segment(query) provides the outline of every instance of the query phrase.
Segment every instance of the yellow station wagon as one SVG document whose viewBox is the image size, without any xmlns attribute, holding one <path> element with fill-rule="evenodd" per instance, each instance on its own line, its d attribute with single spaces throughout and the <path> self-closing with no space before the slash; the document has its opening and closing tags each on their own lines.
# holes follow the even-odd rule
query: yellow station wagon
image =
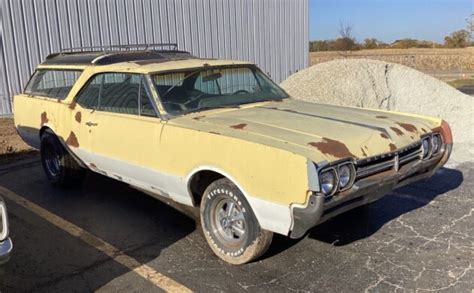
<svg viewBox="0 0 474 293">
<path fill-rule="evenodd" d="M 47 178 L 55 185 L 68 186 L 80 183 L 87 169 L 126 183 L 149 194 L 163 196 L 185 205 L 200 206 L 201 222 L 205 237 L 213 251 L 221 258 L 233 264 L 246 263 L 262 255 L 270 245 L 274 232 L 296 238 L 304 236 L 309 229 L 339 214 L 374 201 L 396 188 L 430 176 L 448 160 L 452 147 L 452 137 L 449 125 L 441 119 L 393 112 L 307 103 L 292 99 L 255 65 L 247 62 L 197 58 L 176 48 L 152 46 L 118 51 L 114 48 L 84 48 L 50 55 L 35 71 L 23 93 L 14 97 L 15 124 L 20 135 L 31 146 L 40 149 L 42 162 Z"/>
</svg>

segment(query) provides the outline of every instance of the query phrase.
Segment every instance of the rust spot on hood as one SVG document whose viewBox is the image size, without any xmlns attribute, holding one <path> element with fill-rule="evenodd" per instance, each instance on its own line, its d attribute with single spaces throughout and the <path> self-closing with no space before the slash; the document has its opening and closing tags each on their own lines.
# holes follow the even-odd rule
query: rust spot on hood
<svg viewBox="0 0 474 293">
<path fill-rule="evenodd" d="M 47 118 L 47 113 L 45 112 L 43 112 L 40 117 L 41 117 L 41 126 L 42 126 L 48 123 L 49 121 L 48 116 Z"/>
<path fill-rule="evenodd" d="M 409 132 L 417 132 L 417 128 L 414 125 L 406 123 L 395 123 L 397 124 L 404 129 Z"/>
<path fill-rule="evenodd" d="M 367 157 L 368 156 L 364 149 L 361 147 L 361 150 L 364 157 Z"/>
<path fill-rule="evenodd" d="M 206 117 L 207 116 L 202 115 L 204 116 L 197 116 L 191 119 L 193 119 L 199 121 L 200 120 Z"/>
<path fill-rule="evenodd" d="M 385 139 L 389 139 L 388 135 L 387 135 L 384 133 L 380 133 L 380 136 Z"/>
<path fill-rule="evenodd" d="M 376 116 L 376 118 L 381 119 L 388 119 L 388 117 L 386 116 Z"/>
<path fill-rule="evenodd" d="M 403 134 L 403 132 L 399 129 L 395 127 L 390 127 L 391 130 L 395 132 L 398 136 L 402 136 Z"/>
<path fill-rule="evenodd" d="M 390 150 L 391 151 L 395 151 L 397 148 L 395 144 L 391 143 L 389 144 Z"/>
<path fill-rule="evenodd" d="M 82 116 L 81 112 L 77 112 L 75 116 L 75 120 L 79 123 L 81 123 L 82 117 Z"/>
<path fill-rule="evenodd" d="M 248 125 L 244 123 L 241 124 L 239 124 L 231 126 L 230 127 L 234 129 L 238 129 L 241 130 L 243 129 Z"/>
<path fill-rule="evenodd" d="M 68 138 L 67 137 L 66 144 L 72 147 L 76 147 L 77 148 L 79 147 L 79 143 L 76 136 L 74 132 L 71 131 Z"/>
<path fill-rule="evenodd" d="M 327 138 L 322 138 L 322 142 L 311 142 L 307 144 L 310 145 L 316 148 L 324 154 L 328 154 L 335 157 L 339 158 L 350 157 L 356 157 L 355 155 L 350 152 L 346 145 L 338 141 Z"/>
</svg>

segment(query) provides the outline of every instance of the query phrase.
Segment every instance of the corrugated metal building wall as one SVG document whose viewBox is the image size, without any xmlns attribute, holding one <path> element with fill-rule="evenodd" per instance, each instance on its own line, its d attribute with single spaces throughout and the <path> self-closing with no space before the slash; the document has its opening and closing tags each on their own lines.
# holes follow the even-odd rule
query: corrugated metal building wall
<svg viewBox="0 0 474 293">
<path fill-rule="evenodd" d="M 178 43 L 179 47 L 201 57 L 248 60 L 256 63 L 276 81 L 280 82 L 293 73 L 308 66 L 308 0 L 0 0 L 0 114 L 11 113 L 10 98 L 24 87 L 34 69 L 49 53 L 59 51 L 64 48 L 100 45 L 118 45 L 144 43 Z"/>
</svg>

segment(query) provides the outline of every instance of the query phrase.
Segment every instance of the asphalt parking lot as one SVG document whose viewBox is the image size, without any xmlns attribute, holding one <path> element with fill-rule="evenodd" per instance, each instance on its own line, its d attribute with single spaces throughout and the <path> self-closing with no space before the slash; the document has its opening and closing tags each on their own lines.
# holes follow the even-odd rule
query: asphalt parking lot
<svg viewBox="0 0 474 293">
<path fill-rule="evenodd" d="M 344 214 L 312 230 L 308 236 L 298 241 L 276 236 L 268 253 L 259 261 L 244 266 L 231 266 L 217 259 L 210 250 L 194 220 L 164 203 L 119 183 L 93 174 L 89 175 L 82 189 L 62 190 L 51 187 L 44 177 L 39 161 L 35 159 L 0 167 L 0 195 L 4 197 L 9 209 L 11 234 L 14 244 L 14 253 L 9 263 L 0 268 L 0 292 L 29 291 L 67 292 L 72 291 L 125 291 L 129 292 L 160 291 L 160 284 L 171 280 L 194 291 L 206 292 L 215 291 L 248 291 L 277 292 L 288 291 L 351 292 L 422 291 L 473 292 L 474 288 L 474 163 L 464 163 L 455 169 L 443 168 L 431 180 L 402 188 L 373 204 L 367 210 Z M 133 264 L 143 265 L 160 275 L 151 281 L 139 270 L 133 270 Z M 117 249 L 107 255 L 109 245 Z"/>
</svg>

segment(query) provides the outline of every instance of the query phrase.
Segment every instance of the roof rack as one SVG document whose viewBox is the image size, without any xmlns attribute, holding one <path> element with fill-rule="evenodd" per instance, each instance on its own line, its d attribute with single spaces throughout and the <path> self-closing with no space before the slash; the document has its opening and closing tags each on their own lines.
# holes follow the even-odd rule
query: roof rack
<svg viewBox="0 0 474 293">
<path fill-rule="evenodd" d="M 53 53 L 47 56 L 45 61 L 41 64 L 48 65 L 64 65 L 68 64 L 83 65 L 88 65 L 92 64 L 99 65 L 106 65 L 115 63 L 135 61 L 144 61 L 163 62 L 173 60 L 193 59 L 197 58 L 188 52 L 178 50 L 178 45 L 173 43 L 165 43 L 161 44 L 141 44 L 123 45 L 97 46 L 70 48 L 64 49 L 58 53 Z"/>
<path fill-rule="evenodd" d="M 178 51 L 178 44 L 174 43 L 160 43 L 150 44 L 146 43 L 144 44 L 140 44 L 118 45 L 92 46 L 84 47 L 65 48 L 60 51 L 60 53 L 86 52 L 109 51 L 118 51 L 137 50 L 141 50 L 158 49 L 165 51 L 166 49 L 170 51 Z"/>
</svg>

